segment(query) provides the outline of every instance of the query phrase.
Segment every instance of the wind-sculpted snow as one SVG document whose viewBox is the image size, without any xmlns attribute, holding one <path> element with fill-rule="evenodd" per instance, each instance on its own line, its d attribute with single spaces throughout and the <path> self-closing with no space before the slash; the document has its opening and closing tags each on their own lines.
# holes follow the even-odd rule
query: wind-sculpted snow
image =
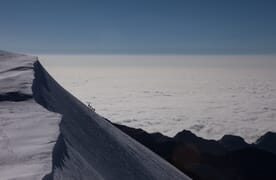
<svg viewBox="0 0 276 180">
<path fill-rule="evenodd" d="M 26 180 L 34 180 L 41 179 L 46 173 L 51 171 L 52 154 L 52 150 L 59 132 L 58 125 L 60 121 L 60 115 L 50 112 L 34 101 L 32 94 L 32 84 L 34 77 L 33 64 L 37 59 L 34 57 L 14 54 L 0 51 L 0 179 L 7 180 L 11 179 Z"/>
<path fill-rule="evenodd" d="M 125 179 L 129 180 L 134 179 L 152 180 L 156 179 L 160 180 L 175 179 L 190 179 L 178 170 L 149 150 L 119 130 L 99 115 L 92 111 L 60 86 L 46 71 L 37 60 L 37 58 L 28 56 L 11 54 L 13 53 L 0 52 L 0 98 L 3 98 L 0 102 L 0 167 L 1 178 L 8 179 L 31 179 L 59 180 L 63 179 L 67 180 L 114 179 Z"/>
</svg>

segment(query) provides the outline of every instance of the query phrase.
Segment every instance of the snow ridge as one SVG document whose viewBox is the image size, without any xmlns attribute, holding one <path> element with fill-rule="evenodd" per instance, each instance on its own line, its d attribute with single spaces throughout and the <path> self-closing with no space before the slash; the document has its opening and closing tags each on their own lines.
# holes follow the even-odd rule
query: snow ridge
<svg viewBox="0 0 276 180">
<path fill-rule="evenodd" d="M 64 179 L 68 180 L 105 179 L 109 180 L 116 179 L 125 179 L 129 180 L 140 179 L 150 180 L 185 179 L 191 179 L 155 154 L 119 130 L 99 115 L 92 111 L 58 84 L 47 72 L 41 65 L 36 57 L 20 55 L 16 55 L 12 53 L 0 52 L 0 70 L 5 76 L 0 76 L 0 94 L 2 98 L 0 102 L 0 110 L 10 108 L 13 113 L 5 113 L 4 117 L 0 112 L 0 136 L 2 139 L 1 132 L 9 133 L 5 141 L 0 140 L 0 175 L 6 179 L 28 179 L 59 180 Z M 9 148 L 14 151 L 19 160 L 16 160 L 15 155 L 10 155 L 11 158 L 3 158 L 10 152 Z M 3 125 L 3 119 L 7 119 L 12 125 L 7 126 Z M 6 154 L 2 153 L 2 149 L 6 149 Z M 7 145 L 11 141 L 13 146 Z M 15 81 L 9 81 L 10 77 Z M 25 157 L 23 161 L 20 157 Z M 27 117 L 23 116 L 27 113 Z"/>
<path fill-rule="evenodd" d="M 158 156 L 116 128 L 102 117 L 91 110 L 59 85 L 46 71 L 38 61 L 34 65 L 35 77 L 33 85 L 34 98 L 39 103 L 49 110 L 56 112 L 62 115 L 62 119 L 60 125 L 60 135 L 53 152 L 53 170 L 49 175 L 45 176 L 44 180 L 59 179 L 113 179 L 159 179 L 190 179 Z"/>
</svg>

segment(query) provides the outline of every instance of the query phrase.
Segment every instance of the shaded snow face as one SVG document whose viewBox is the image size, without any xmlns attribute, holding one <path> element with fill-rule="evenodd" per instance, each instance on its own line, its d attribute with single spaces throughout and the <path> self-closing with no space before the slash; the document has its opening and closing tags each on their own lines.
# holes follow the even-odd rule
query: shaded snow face
<svg viewBox="0 0 276 180">
<path fill-rule="evenodd" d="M 45 64 L 51 65 L 48 69 L 61 84 L 85 103 L 91 102 L 96 111 L 115 122 L 153 132 L 157 131 L 172 136 L 184 129 L 188 129 L 202 137 L 219 139 L 225 134 L 241 135 L 249 142 L 253 142 L 267 131 L 276 131 L 276 73 L 275 58 L 262 56 L 250 57 L 223 56 L 214 58 L 208 67 L 201 67 L 208 62 L 208 57 L 202 57 L 201 62 L 193 57 L 185 57 L 176 60 L 187 62 L 173 67 L 168 65 L 171 59 L 177 64 L 175 57 L 167 56 L 160 57 L 160 65 L 158 59 L 154 60 L 152 56 L 135 56 L 136 66 L 117 67 L 122 61 L 126 63 L 129 57 L 123 56 L 121 61 L 115 59 L 120 57 L 92 56 L 83 58 L 75 56 L 78 61 L 72 66 L 55 66 L 47 61 L 47 57 L 43 57 Z M 77 63 L 81 64 L 85 62 L 89 65 L 89 58 L 91 59 L 90 66 L 76 66 Z M 111 65 L 105 66 L 102 61 L 111 61 Z M 148 62 L 149 66 L 142 66 L 139 62 Z M 49 61 L 53 61 L 54 57 L 49 57 Z M 240 61 L 236 66 L 234 61 Z M 57 64 L 61 62 L 56 59 Z M 214 67 L 219 64 L 223 65 Z"/>
<path fill-rule="evenodd" d="M 13 54 L 0 51 L 0 175 L 0 179 L 6 179 L 35 180 L 41 179 L 46 173 L 51 171 L 52 165 L 52 150 L 58 134 L 59 133 L 58 124 L 61 118 L 58 114 L 50 112 L 34 101 L 32 89 L 32 84 L 34 77 L 33 64 L 36 59 L 35 57 Z"/>
<path fill-rule="evenodd" d="M 108 180 L 119 179 L 138 180 L 143 179 L 145 180 L 190 179 L 163 159 L 119 130 L 104 118 L 96 113 L 65 90 L 56 82 L 38 62 L 35 65 L 34 95 L 36 100 L 49 110 L 62 114 L 62 119 L 60 125 L 60 134 L 59 139 L 56 144 L 53 151 L 53 171 L 47 175 L 47 179 L 64 179 L 68 180 L 89 179 L 103 179 Z"/>
</svg>

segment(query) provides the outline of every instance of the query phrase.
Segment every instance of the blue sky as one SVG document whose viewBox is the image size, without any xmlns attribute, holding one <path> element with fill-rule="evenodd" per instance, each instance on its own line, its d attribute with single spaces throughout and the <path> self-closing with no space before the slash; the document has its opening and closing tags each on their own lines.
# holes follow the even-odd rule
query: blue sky
<svg viewBox="0 0 276 180">
<path fill-rule="evenodd" d="M 102 0 L 7 0 L 1 0 L 0 13 L 0 49 L 4 50 L 34 53 L 58 53 L 62 54 L 71 53 L 128 54 L 240 54 L 276 54 L 276 48 L 276 0 L 270 0 L 112 0 L 108 1 Z"/>
</svg>

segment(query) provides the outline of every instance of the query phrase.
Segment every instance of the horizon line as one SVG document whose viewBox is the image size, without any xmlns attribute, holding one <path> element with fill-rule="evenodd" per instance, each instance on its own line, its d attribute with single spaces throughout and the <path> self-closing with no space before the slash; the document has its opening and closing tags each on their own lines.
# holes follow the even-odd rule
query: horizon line
<svg viewBox="0 0 276 180">
<path fill-rule="evenodd" d="M 0 49 L 1 50 L 3 51 L 17 53 L 31 55 L 135 55 L 139 55 L 144 56 L 142 55 L 163 56 L 186 56 L 184 55 L 191 56 L 219 56 L 223 55 L 232 56 L 239 56 L 246 55 L 244 56 L 257 55 L 266 55 L 270 56 L 272 55 L 276 55 L 276 51 L 272 51 L 262 52 L 258 51 L 254 52 L 241 52 L 243 51 L 237 52 L 216 52 L 212 51 L 208 52 L 169 52 L 170 51 L 164 52 L 155 52 L 151 51 L 145 52 L 140 52 L 128 51 L 124 52 L 118 51 L 104 51 L 106 52 L 100 51 L 90 51 L 76 52 L 75 50 L 69 51 L 46 51 L 26 50 L 6 50 Z"/>
</svg>

